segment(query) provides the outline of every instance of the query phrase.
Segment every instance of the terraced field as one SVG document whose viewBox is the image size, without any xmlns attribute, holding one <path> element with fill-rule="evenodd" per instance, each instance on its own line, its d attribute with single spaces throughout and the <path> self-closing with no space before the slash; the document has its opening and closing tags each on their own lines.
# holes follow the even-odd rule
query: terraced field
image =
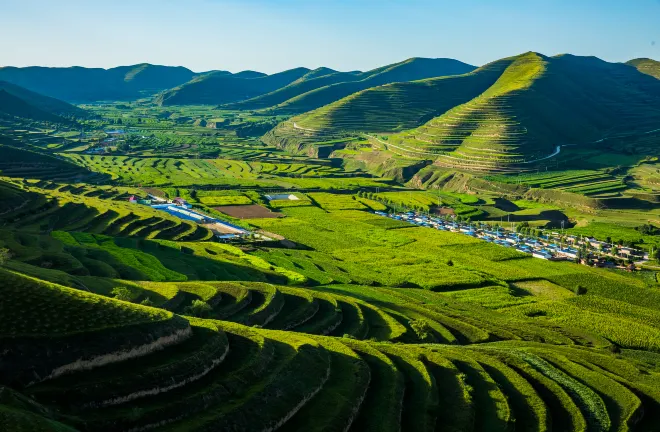
<svg viewBox="0 0 660 432">
<path fill-rule="evenodd" d="M 128 188 L 106 187 L 97 187 L 81 184 L 62 184 L 42 180 L 37 182 L 22 182 L 18 187 L 10 183 L 0 182 L 5 188 L 16 191 L 24 198 L 23 202 L 7 210 L 3 215 L 6 224 L 14 228 L 31 232 L 39 232 L 51 230 L 67 230 L 126 237 L 138 237 L 154 239 L 181 240 L 209 240 L 213 234 L 207 229 L 146 206 L 131 204 L 126 200 L 136 190 Z"/>
<path fill-rule="evenodd" d="M 610 149 L 635 148 L 653 154 L 653 144 L 629 144 L 656 131 L 660 112 L 656 101 L 660 99 L 660 83 L 649 79 L 627 65 L 606 63 L 596 59 L 569 55 L 548 57 L 535 53 L 525 54 L 497 61 L 466 75 L 382 86 L 359 92 L 333 103 L 282 123 L 264 137 L 265 142 L 293 151 L 312 151 L 317 143 L 364 134 L 376 149 L 411 159 L 432 160 L 437 166 L 475 172 L 501 173 L 527 171 L 560 154 L 562 146 L 578 145 L 590 148 L 606 147 Z M 593 193 L 593 188 L 579 192 Z M 638 98 L 639 93 L 651 99 Z"/>
<path fill-rule="evenodd" d="M 585 170 L 577 170 L 575 171 L 568 171 L 550 172 L 535 174 L 527 174 L 511 176 L 490 176 L 486 179 L 511 184 L 522 184 L 533 188 L 554 189 L 597 197 L 610 195 L 624 190 L 629 187 L 620 179 L 601 171 Z"/>
<path fill-rule="evenodd" d="M 386 314 L 365 302 L 326 292 L 239 283 L 198 285 L 178 284 L 179 291 L 212 301 L 214 314 L 226 320 L 183 317 L 165 311 L 95 296 L 1 270 L 3 281 L 11 281 L 14 290 L 3 284 L 3 296 L 16 304 L 27 299 L 49 325 L 40 329 L 22 327 L 27 318 L 3 312 L 0 337 L 8 344 L 1 376 L 12 397 L 3 399 L 2 422 L 11 429 L 40 426 L 50 429 L 129 430 L 140 428 L 167 430 L 249 430 L 268 428 L 282 430 L 511 430 L 648 430 L 658 421 L 654 408 L 660 399 L 654 355 L 625 350 L 617 355 L 595 348 L 522 341 L 485 342 L 461 346 L 466 340 L 445 339 L 445 344 L 391 344 L 377 341 L 406 338 L 409 333 L 424 335 L 428 342 L 441 335 L 451 338 L 458 327 L 467 333 L 469 325 L 445 318 L 451 327 L 443 327 L 436 322 L 403 325 L 400 313 Z M 52 336 L 71 343 L 94 339 L 94 345 L 85 344 L 80 352 L 52 350 Z M 33 354 L 28 361 L 16 362 L 15 352 L 29 346 Z M 234 317 L 236 321 L 290 329 L 285 332 L 227 322 Z M 75 320 L 82 310 L 98 321 Z M 311 335 L 340 332 L 346 332 L 341 337 Z M 132 336 L 126 339 L 108 338 L 121 333 Z M 31 335 L 30 346 L 23 337 Z M 54 294 L 60 303 L 51 302 Z M 29 372 L 40 371 L 37 378 Z"/>
<path fill-rule="evenodd" d="M 107 174 L 115 181 L 136 186 L 232 186 L 253 187 L 295 187 L 328 188 L 339 187 L 342 183 L 346 186 L 368 186 L 381 184 L 382 179 L 373 179 L 358 172 L 348 172 L 329 166 L 298 163 L 274 163 L 254 161 L 248 162 L 218 159 L 139 158 L 120 156 L 95 156 L 72 154 L 65 154 L 67 158 L 95 172 Z"/>
</svg>

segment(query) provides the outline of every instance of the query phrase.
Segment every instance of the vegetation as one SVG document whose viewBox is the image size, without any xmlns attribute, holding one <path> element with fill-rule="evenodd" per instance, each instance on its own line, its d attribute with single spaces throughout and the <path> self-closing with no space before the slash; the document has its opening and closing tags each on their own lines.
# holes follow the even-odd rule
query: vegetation
<svg viewBox="0 0 660 432">
<path fill-rule="evenodd" d="M 191 75 L 191 71 L 143 65 L 101 72 L 93 93 L 83 78 L 77 91 L 66 85 L 71 70 L 62 70 L 57 82 L 67 100 L 93 100 L 108 90 L 115 102 L 74 107 L 34 95 L 31 103 L 68 121 L 10 115 L 0 116 L 0 428 L 4 430 L 69 430 L 498 431 L 651 431 L 660 423 L 660 288 L 657 263 L 638 256 L 617 269 L 550 261 L 463 234 L 424 227 L 381 216 L 379 212 L 414 210 L 490 230 L 517 232 L 522 237 L 553 234 L 564 245 L 570 236 L 592 236 L 616 247 L 614 256 L 634 245 L 656 255 L 660 245 L 656 134 L 637 134 L 656 121 L 656 81 L 631 67 L 569 56 L 549 57 L 528 53 L 475 69 L 453 61 L 416 59 L 365 73 L 299 69 L 269 76 L 254 72 Z M 149 204 L 182 197 L 195 210 L 234 226 L 182 218 Z M 550 162 L 521 170 L 523 160 L 548 154 L 554 145 L 575 140 Z M 261 208 L 263 218 L 235 219 L 220 210 L 248 206 Z M 48 70 L 2 68 L 0 74 L 39 74 L 45 87 Z M 172 105 L 197 100 L 224 106 Z M 448 65 L 463 75 L 438 77 Z M 279 123 L 261 142 L 254 134 Z M 103 90 L 111 71 L 117 83 Z M 237 225 L 248 233 L 233 237 Z"/>
</svg>

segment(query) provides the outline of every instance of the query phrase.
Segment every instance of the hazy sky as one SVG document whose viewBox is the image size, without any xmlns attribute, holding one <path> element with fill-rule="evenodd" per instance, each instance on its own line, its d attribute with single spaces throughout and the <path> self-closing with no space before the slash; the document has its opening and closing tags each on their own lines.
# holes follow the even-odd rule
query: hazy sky
<svg viewBox="0 0 660 432">
<path fill-rule="evenodd" d="M 660 58 L 660 0 L 228 0 L 0 0 L 0 65 L 25 65 L 110 67 L 144 62 L 185 66 L 195 71 L 218 69 L 237 71 L 249 69 L 270 73 L 298 66 L 314 67 L 326 66 L 341 70 L 365 70 L 412 57 L 450 57 L 476 65 L 531 50 L 550 55 L 567 52 L 579 55 L 594 55 L 609 61 L 624 61 L 638 57 Z"/>
</svg>

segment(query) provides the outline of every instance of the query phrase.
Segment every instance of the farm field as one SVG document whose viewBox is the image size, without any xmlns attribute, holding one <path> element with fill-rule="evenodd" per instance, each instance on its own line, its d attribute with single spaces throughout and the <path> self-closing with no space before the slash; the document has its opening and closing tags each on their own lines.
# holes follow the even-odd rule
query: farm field
<svg viewBox="0 0 660 432">
<path fill-rule="evenodd" d="M 96 71 L 96 79 L 65 81 L 69 68 L 37 68 L 41 78 L 23 81 L 49 89 L 49 94 L 76 96 L 75 105 L 25 90 L 10 92 L 6 67 L 0 71 L 0 431 L 325 431 L 446 432 L 657 431 L 660 424 L 660 264 L 653 255 L 660 247 L 657 122 L 659 93 L 652 62 L 608 63 L 595 58 L 527 53 L 475 67 L 449 59 L 412 59 L 364 72 L 298 68 L 270 75 L 254 71 L 197 73 L 187 69 L 144 64 Z M 558 240 L 560 253 L 567 241 L 592 237 L 612 245 L 612 257 L 592 262 L 586 247 L 569 260 L 541 259 L 522 248 L 544 232 Z M 618 257 L 613 245 L 640 249 Z M 493 240 L 516 237 L 506 248 Z"/>
</svg>

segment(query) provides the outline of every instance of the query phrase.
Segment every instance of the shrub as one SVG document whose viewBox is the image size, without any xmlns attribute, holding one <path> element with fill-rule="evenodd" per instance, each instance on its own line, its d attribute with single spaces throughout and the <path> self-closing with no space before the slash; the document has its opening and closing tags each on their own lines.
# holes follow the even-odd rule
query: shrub
<svg viewBox="0 0 660 432">
<path fill-rule="evenodd" d="M 0 248 L 0 266 L 4 265 L 11 257 L 12 255 L 8 248 Z"/>
<path fill-rule="evenodd" d="M 201 300 L 193 300 L 192 304 L 186 307 L 184 311 L 187 315 L 191 315 L 196 317 L 203 318 L 208 317 L 212 309 L 209 304 Z"/>
<path fill-rule="evenodd" d="M 132 295 L 131 291 L 124 287 L 116 287 L 112 289 L 111 293 L 116 299 L 126 301 L 131 301 L 132 299 Z"/>
<path fill-rule="evenodd" d="M 150 298 L 146 298 L 139 303 L 144 306 L 154 307 L 155 305 L 155 304 Z"/>
</svg>

